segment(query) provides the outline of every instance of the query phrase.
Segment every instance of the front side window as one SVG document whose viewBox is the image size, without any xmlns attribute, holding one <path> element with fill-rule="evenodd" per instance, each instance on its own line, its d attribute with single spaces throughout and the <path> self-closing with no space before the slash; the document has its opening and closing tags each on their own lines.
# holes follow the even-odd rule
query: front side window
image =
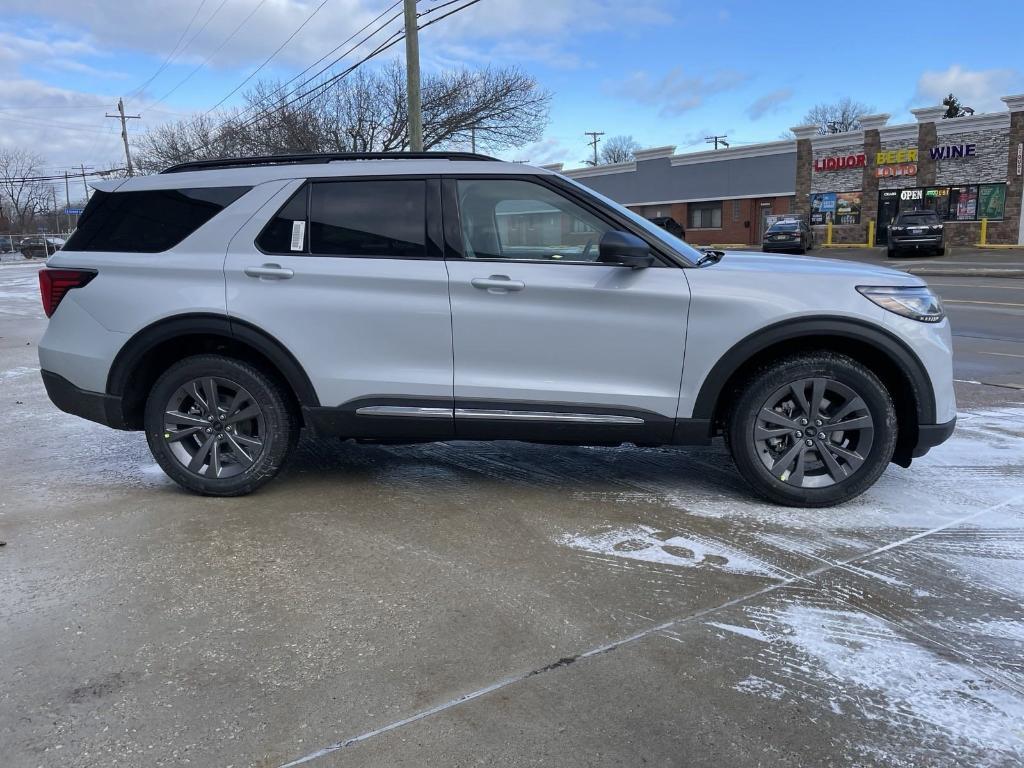
<svg viewBox="0 0 1024 768">
<path fill-rule="evenodd" d="M 690 204 L 689 209 L 690 227 L 694 229 L 711 228 L 721 228 L 721 203 L 703 203 L 699 204 Z"/>
<path fill-rule="evenodd" d="M 64 246 L 66 251 L 90 251 L 155 253 L 165 251 L 177 245 L 230 204 L 249 191 L 250 187 L 219 187 L 213 188 L 171 189 L 119 192 L 95 191 L 80 218 L 77 228 Z"/>
<path fill-rule="evenodd" d="M 459 180 L 457 184 L 464 256 L 468 258 L 538 261 L 593 262 L 598 259 L 598 245 L 602 236 L 613 228 L 577 204 L 541 185 L 519 180 L 478 179 L 474 180 Z"/>
<path fill-rule="evenodd" d="M 424 180 L 389 179 L 319 182 L 312 184 L 309 207 L 309 246 L 311 254 L 359 257 L 420 258 L 426 257 L 426 184 Z"/>
</svg>

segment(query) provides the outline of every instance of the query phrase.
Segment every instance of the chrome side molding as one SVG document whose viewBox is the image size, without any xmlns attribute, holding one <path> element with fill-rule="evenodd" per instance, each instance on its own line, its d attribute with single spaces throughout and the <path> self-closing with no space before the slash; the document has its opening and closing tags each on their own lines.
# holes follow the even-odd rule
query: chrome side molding
<svg viewBox="0 0 1024 768">
<path fill-rule="evenodd" d="M 362 406 L 355 411 L 357 416 L 387 416 L 433 418 L 453 418 L 453 408 L 435 407 L 421 407 L 388 405 Z"/>
<path fill-rule="evenodd" d="M 619 415 L 559 412 L 504 410 L 492 410 L 459 408 L 454 410 L 456 418 L 497 420 L 514 420 L 583 423 L 608 424 L 644 424 L 643 418 Z"/>
</svg>

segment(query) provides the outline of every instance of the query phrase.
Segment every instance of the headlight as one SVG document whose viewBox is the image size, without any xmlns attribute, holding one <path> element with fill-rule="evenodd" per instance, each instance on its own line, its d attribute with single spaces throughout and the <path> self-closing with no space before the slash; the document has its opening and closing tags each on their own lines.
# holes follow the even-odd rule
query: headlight
<svg viewBox="0 0 1024 768">
<path fill-rule="evenodd" d="M 908 318 L 927 323 L 938 323 L 945 317 L 944 310 L 938 297 L 927 286 L 894 287 L 876 286 L 857 286 L 856 290 L 877 305 L 887 310 Z"/>
</svg>

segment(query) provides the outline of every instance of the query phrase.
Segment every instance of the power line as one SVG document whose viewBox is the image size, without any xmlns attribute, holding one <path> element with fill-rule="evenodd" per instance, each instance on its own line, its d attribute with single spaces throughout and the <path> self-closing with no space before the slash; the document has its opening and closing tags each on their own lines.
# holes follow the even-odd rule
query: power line
<svg viewBox="0 0 1024 768">
<path fill-rule="evenodd" d="M 238 85 L 210 109 L 216 109 L 239 90 L 270 62 L 276 55 L 288 45 L 291 41 L 324 6 L 330 0 L 323 0 L 316 8 L 288 37 L 278 48 Z"/>
<path fill-rule="evenodd" d="M 297 96 L 290 98 L 284 103 L 265 111 L 244 122 L 241 127 L 249 127 L 264 118 L 276 113 L 300 100 L 309 96 L 344 78 L 361 65 L 403 40 L 405 36 L 404 30 L 400 29 L 366 56 L 336 75 L 330 77 Z M 314 80 L 383 29 L 389 21 L 370 34 L 312 77 L 308 78 L 296 88 L 293 92 Z M 475 4 L 481 0 L 470 0 L 461 6 L 417 28 L 423 29 L 466 8 Z"/>
<path fill-rule="evenodd" d="M 402 3 L 402 0 L 397 0 L 394 3 L 369 22 L 316 61 L 307 67 L 282 85 L 282 89 L 286 87 L 318 65 L 341 48 Z M 381 28 L 386 26 L 403 14 L 399 13 L 393 16 L 384 23 Z M 342 56 L 334 60 L 335 63 L 347 54 L 342 54 Z M 208 115 L 216 106 L 206 112 Z M 455 2 L 459 0 L 450 0 L 450 2 Z"/>
<path fill-rule="evenodd" d="M 726 148 L 730 146 L 726 139 L 729 137 L 726 135 L 716 135 L 705 137 L 705 143 L 714 144 L 714 149 L 717 150 L 720 144 Z"/>
<path fill-rule="evenodd" d="M 173 59 L 178 51 L 178 47 L 192 26 L 205 4 L 207 0 L 201 0 L 197 8 L 189 22 L 183 30 L 171 51 L 153 75 L 143 83 L 128 94 L 129 99 L 142 93 L 145 87 L 155 80 L 156 77 L 163 72 Z"/>
<path fill-rule="evenodd" d="M 183 85 L 187 82 L 215 56 L 229 42 L 266 2 L 266 0 L 260 0 L 253 9 L 222 41 L 210 54 L 187 75 L 165 94 L 146 108 L 151 110 L 153 106 L 162 102 L 175 92 Z"/>
</svg>

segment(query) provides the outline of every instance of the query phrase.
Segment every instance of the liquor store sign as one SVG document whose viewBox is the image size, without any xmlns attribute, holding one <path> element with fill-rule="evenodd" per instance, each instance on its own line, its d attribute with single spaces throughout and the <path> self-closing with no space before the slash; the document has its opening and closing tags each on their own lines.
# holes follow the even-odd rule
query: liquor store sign
<svg viewBox="0 0 1024 768">
<path fill-rule="evenodd" d="M 815 172 L 829 172 L 855 168 L 861 168 L 867 165 L 867 154 L 861 153 L 844 156 L 829 157 L 816 159 L 814 162 L 814 168 Z"/>
</svg>

